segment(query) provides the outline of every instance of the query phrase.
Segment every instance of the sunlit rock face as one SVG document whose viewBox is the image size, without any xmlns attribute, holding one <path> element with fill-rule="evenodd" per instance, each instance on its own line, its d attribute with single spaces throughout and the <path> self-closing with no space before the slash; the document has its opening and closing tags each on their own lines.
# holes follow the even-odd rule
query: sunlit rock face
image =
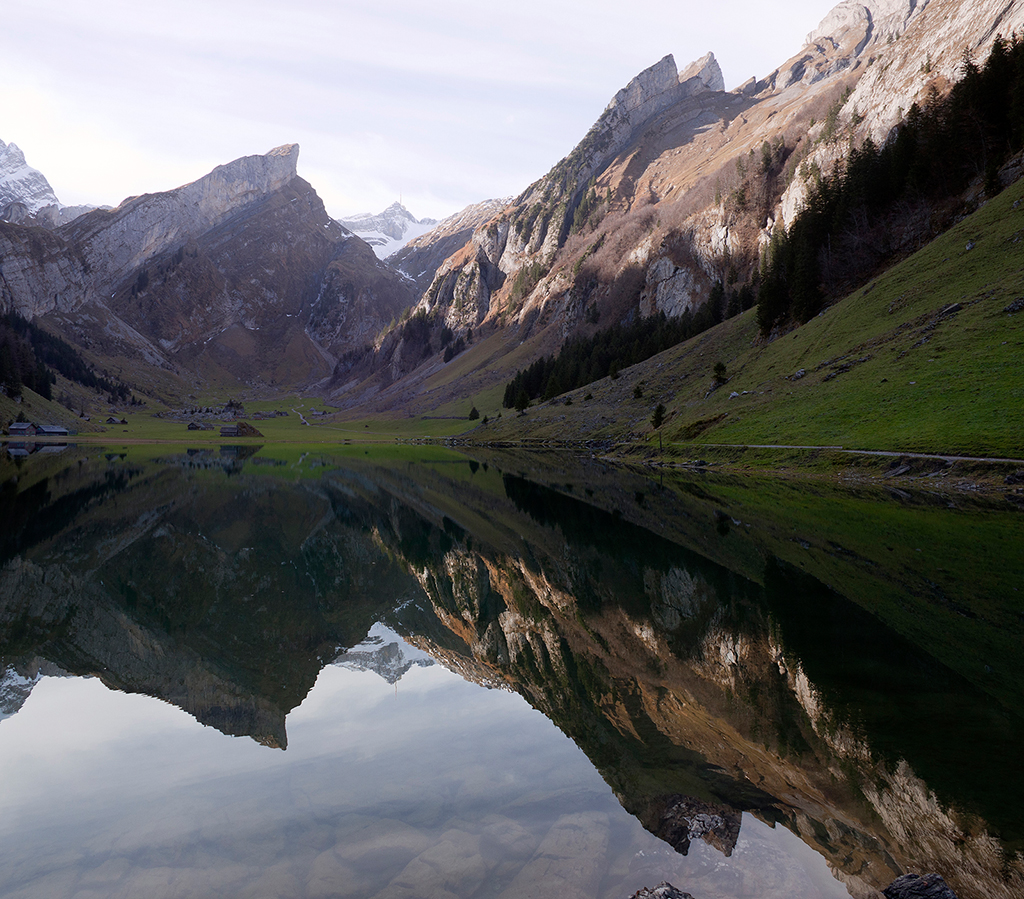
<svg viewBox="0 0 1024 899">
<path fill-rule="evenodd" d="M 729 855 L 740 837 L 742 810 L 788 827 L 824 856 L 854 896 L 872 896 L 907 868 L 940 866 L 963 895 L 993 895 L 1009 899 L 1024 881 L 1020 857 L 1002 854 L 997 839 L 965 809 L 949 808 L 906 760 L 894 765 L 836 702 L 836 694 L 819 686 L 801 660 L 801 650 L 787 645 L 783 624 L 761 604 L 760 588 L 731 579 L 713 566 L 660 560 L 656 540 L 649 538 L 650 561 L 642 553 L 620 568 L 615 551 L 562 537 L 575 531 L 564 522 L 554 530 L 558 502 L 548 495 L 547 508 L 524 492 L 518 506 L 536 516 L 530 549 L 514 556 L 483 549 L 452 549 L 416 572 L 440 619 L 472 656 L 456 654 L 428 642 L 421 644 L 447 666 L 470 673 L 480 683 L 504 683 L 544 711 L 588 753 L 623 803 L 647 828 L 684 853 L 698 839 Z M 547 518 L 553 531 L 537 526 Z M 530 530 L 520 517 L 519 533 Z"/>
<path fill-rule="evenodd" d="M 216 168 L 206 176 L 175 190 L 128 199 L 111 212 L 97 212 L 77 222 L 68 231 L 69 238 L 80 246 L 90 265 L 89 287 L 97 288 L 117 282 L 149 259 L 213 228 L 239 210 L 282 188 L 297 177 L 298 144 L 291 144 L 276 148 L 263 156 L 247 156 Z"/>
</svg>

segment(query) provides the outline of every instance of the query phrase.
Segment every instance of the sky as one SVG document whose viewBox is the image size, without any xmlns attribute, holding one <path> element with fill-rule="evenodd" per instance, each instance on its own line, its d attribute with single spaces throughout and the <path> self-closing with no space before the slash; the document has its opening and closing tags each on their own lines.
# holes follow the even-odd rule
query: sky
<svg viewBox="0 0 1024 899">
<path fill-rule="evenodd" d="M 441 218 L 484 199 L 515 195 L 545 173 L 579 142 L 616 92 L 643 70 L 671 52 L 679 67 L 714 51 L 730 90 L 753 76 L 764 77 L 796 52 L 836 0 L 731 0 L 726 4 L 697 0 L 519 0 L 498 4 L 477 0 L 329 0 L 165 0 L 155 5 L 129 0 L 2 0 L 0 10 L 0 140 L 16 143 L 48 179 L 62 204 L 117 204 L 127 196 L 170 189 L 201 177 L 217 165 L 287 143 L 300 143 L 299 174 L 313 185 L 333 217 L 379 211 L 399 198 L 415 216 Z"/>
</svg>

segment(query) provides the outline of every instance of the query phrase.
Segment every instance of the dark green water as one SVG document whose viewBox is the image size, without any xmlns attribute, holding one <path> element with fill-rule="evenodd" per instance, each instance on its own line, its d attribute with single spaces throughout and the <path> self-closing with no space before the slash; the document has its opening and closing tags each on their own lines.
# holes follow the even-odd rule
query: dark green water
<svg viewBox="0 0 1024 899">
<path fill-rule="evenodd" d="M 0 461 L 0 771 L 0 896 L 622 896 L 664 880 L 701 897 L 866 895 L 906 871 L 938 870 L 962 896 L 1018 896 L 1024 887 L 1024 777 L 1020 774 L 1024 539 L 1020 512 L 1009 503 L 698 476 L 656 480 L 581 459 L 387 448 L 339 453 L 130 448 L 106 452 L 69 446 L 61 453 Z"/>
</svg>

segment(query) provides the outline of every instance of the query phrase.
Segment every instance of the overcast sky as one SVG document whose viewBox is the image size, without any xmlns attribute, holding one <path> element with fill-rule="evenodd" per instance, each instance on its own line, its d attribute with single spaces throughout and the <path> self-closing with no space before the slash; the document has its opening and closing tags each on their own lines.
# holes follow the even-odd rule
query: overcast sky
<svg viewBox="0 0 1024 899">
<path fill-rule="evenodd" d="M 574 148 L 614 94 L 639 72 L 671 52 L 680 68 L 710 50 L 718 57 L 728 89 L 770 72 L 794 53 L 836 0 L 731 0 L 725 4 L 697 0 L 510 0 L 388 0 L 378 3 L 343 0 L 166 0 L 150 5 L 131 0 L 1 0 L 0 13 L 0 139 L 18 144 L 65 204 L 117 204 L 127 196 L 177 187 L 239 156 L 262 154 L 283 143 L 300 143 L 299 174 L 313 184 L 334 217 L 381 210 L 399 197 L 416 217 L 444 217 L 475 201 L 518 193 Z"/>
</svg>

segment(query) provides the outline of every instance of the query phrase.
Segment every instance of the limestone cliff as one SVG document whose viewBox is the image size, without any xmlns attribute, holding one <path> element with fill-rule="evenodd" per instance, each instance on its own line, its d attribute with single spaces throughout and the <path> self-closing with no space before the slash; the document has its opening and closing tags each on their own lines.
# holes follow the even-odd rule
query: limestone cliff
<svg viewBox="0 0 1024 899">
<path fill-rule="evenodd" d="M 412 348 L 393 336 L 380 341 L 371 389 L 345 389 L 345 401 L 360 399 L 368 407 L 403 407 L 412 396 L 419 405 L 451 401 L 437 364 L 442 328 L 460 334 L 501 332 L 505 349 L 482 356 L 468 390 L 481 391 L 509 378 L 516 367 L 557 350 L 563 339 L 638 316 L 700 314 L 717 280 L 733 291 L 755 283 L 760 258 L 777 227 L 787 228 L 802 206 L 814 171 L 841 169 L 849 149 L 868 136 L 884 142 L 898 118 L 933 89 L 943 92 L 958 73 L 966 46 L 977 63 L 983 61 L 997 36 L 1024 28 L 1021 5 L 1001 0 L 843 0 L 809 33 L 804 49 L 773 71 L 726 93 L 715 58 L 710 54 L 678 73 L 671 57 L 664 57 L 620 90 L 574 151 L 485 224 L 439 266 L 418 307 L 433 327 L 433 342 Z M 505 353 L 525 344 L 514 361 L 502 362 Z M 709 317 L 725 315 L 729 304 L 723 302 Z"/>
<path fill-rule="evenodd" d="M 115 210 L 94 212 L 70 224 L 65 231 L 69 240 L 80 246 L 89 266 L 87 286 L 94 290 L 121 283 L 148 260 L 212 229 L 241 209 L 263 199 L 297 177 L 298 144 L 277 147 L 263 156 L 248 156 L 218 167 L 206 176 L 175 190 L 126 199 Z"/>
<path fill-rule="evenodd" d="M 978 64 L 985 62 L 997 36 L 1007 37 L 1024 29 L 1024 7 L 1009 0 L 917 0 L 890 0 L 864 6 L 853 2 L 840 4 L 809 37 L 809 42 L 834 44 L 852 32 L 864 32 L 864 47 L 858 55 L 868 62 L 843 105 L 839 121 L 848 129 L 848 141 L 859 142 L 868 136 L 881 145 L 914 103 L 923 104 L 932 89 L 942 93 L 962 75 L 965 52 Z M 779 219 L 790 223 L 805 201 L 807 182 L 795 178 L 779 202 Z M 845 157 L 846 145 L 821 140 L 807 159 L 826 172 Z M 813 138 L 820 138 L 824 126 L 820 124 L 810 132 Z"/>
<path fill-rule="evenodd" d="M 0 223 L 0 304 L 30 318 L 42 317 L 47 326 L 101 358 L 117 357 L 172 372 L 188 381 L 243 382 L 289 386 L 308 385 L 330 373 L 339 355 L 371 343 L 374 335 L 416 299 L 411 284 L 378 261 L 369 247 L 328 216 L 313 188 L 297 175 L 298 145 L 286 145 L 263 155 L 238 159 L 179 189 L 127 199 L 115 210 L 96 210 L 54 231 Z"/>
</svg>

